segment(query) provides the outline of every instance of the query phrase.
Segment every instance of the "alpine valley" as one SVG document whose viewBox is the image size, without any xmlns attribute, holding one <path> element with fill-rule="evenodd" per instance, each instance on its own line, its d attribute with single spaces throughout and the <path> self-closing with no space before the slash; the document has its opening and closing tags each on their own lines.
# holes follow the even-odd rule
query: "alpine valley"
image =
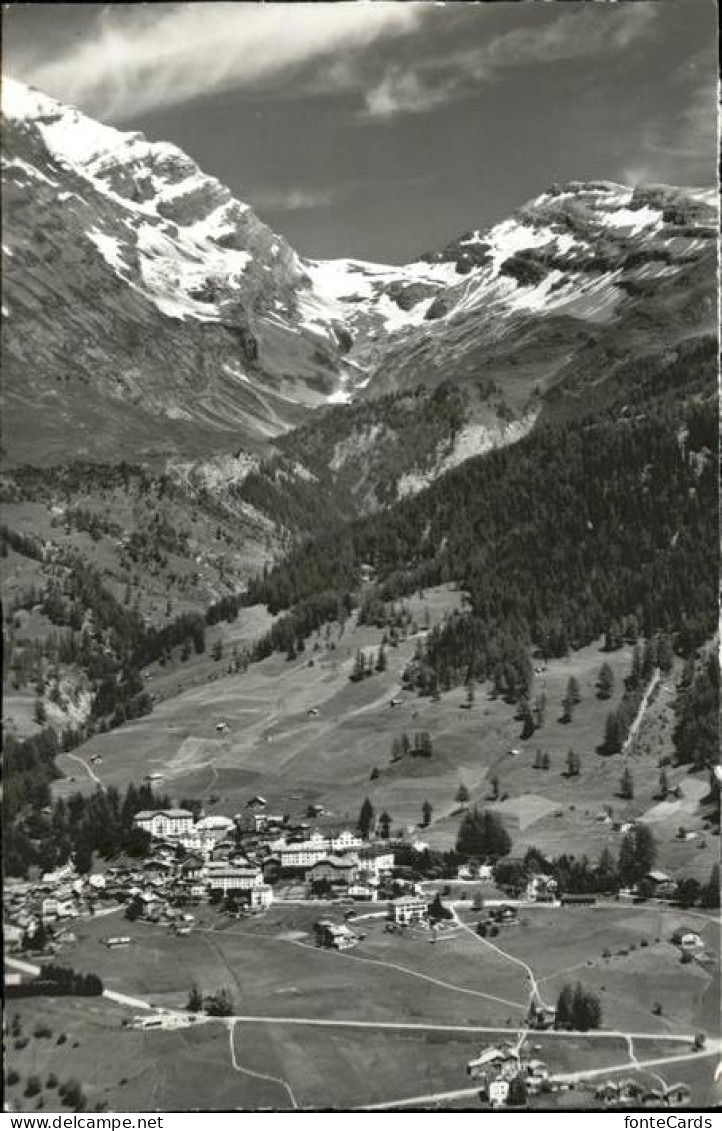
<svg viewBox="0 0 722 1131">
<path fill-rule="evenodd" d="M 675 1053 L 701 1104 L 710 1096 L 690 1035 L 702 1029 L 721 1047 L 715 1017 L 714 866 L 719 854 L 719 788 L 710 770 L 717 758 L 717 200 L 712 190 L 606 181 L 555 183 L 488 230 L 470 230 L 405 265 L 305 258 L 179 148 L 103 125 L 19 82 L 3 81 L 3 546 L 6 871 L 19 885 L 72 863 L 79 874 L 133 869 L 148 846 L 135 821 L 138 811 L 180 808 L 235 826 L 234 844 L 262 874 L 261 820 L 246 828 L 250 799 L 303 839 L 312 817 L 333 841 L 340 827 L 398 845 L 396 885 L 423 884 L 441 902 L 443 883 L 486 858 L 492 907 L 542 875 L 573 896 L 601 892 L 610 926 L 601 928 L 592 911 L 537 910 L 486 951 L 456 887 L 447 968 L 435 948 L 387 933 L 370 916 L 357 996 L 389 1031 L 399 1015 L 441 1027 L 460 1020 L 502 1030 L 543 1000 L 530 964 L 549 952 L 546 995 L 565 993 L 557 971 L 586 969 L 616 1048 L 549 1040 L 552 1070 L 592 1074 L 622 1058 L 632 1074 Z M 180 940 L 132 921 L 133 964 L 99 953 L 100 917 L 80 920 L 71 965 L 178 1012 L 199 969 L 227 970 L 232 948 L 247 1023 L 268 1011 L 291 1018 L 318 999 L 344 1015 L 343 974 L 315 975 L 323 956 L 295 945 L 312 931 L 305 890 L 277 894 L 262 933 L 229 924 L 228 907 L 202 905 L 213 925 Z M 219 1099 L 182 1092 L 195 1046 L 190 1038 L 175 1076 L 123 1061 L 123 1080 L 109 1067 L 93 1098 L 121 1110 L 173 1109 L 172 1079 L 190 1106 Z M 247 1105 L 271 1106 L 307 1047 L 281 1055 L 267 1030 L 258 1070 L 249 1070 Z M 298 1073 L 307 1106 L 382 1101 L 394 1088 L 356 1083 L 344 1063 L 334 1072 L 349 1095 L 323 1092 L 333 1072 Z M 682 960 L 669 937 L 691 906 L 710 961 Z M 387 1059 L 423 1098 L 416 1057 L 413 1034 Z M 658 874 L 673 901 L 631 908 L 613 900 L 621 888 L 654 902 Z M 208 1025 L 192 1040 L 213 1042 L 227 1058 L 227 1035 Z M 366 1036 L 343 1031 L 333 1055 Z M 227 1065 L 230 1108 L 242 1080 Z M 454 1079 L 438 1060 L 438 1093 Z"/>
</svg>

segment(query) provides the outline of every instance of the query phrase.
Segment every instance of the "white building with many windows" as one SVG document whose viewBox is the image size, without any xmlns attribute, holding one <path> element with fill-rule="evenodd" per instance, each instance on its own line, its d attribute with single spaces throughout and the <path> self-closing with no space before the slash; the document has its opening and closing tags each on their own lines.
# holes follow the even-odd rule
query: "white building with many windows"
<svg viewBox="0 0 722 1131">
<path fill-rule="evenodd" d="M 148 833 L 155 839 L 178 838 L 190 833 L 194 824 L 193 814 L 189 810 L 179 809 L 142 811 L 137 813 L 134 819 L 134 824 Z"/>
</svg>

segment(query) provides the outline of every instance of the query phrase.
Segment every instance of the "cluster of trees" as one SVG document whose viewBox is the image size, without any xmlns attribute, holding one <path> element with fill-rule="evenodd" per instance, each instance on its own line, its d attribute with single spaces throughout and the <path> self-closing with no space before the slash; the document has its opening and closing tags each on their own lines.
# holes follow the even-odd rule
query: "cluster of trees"
<svg viewBox="0 0 722 1131">
<path fill-rule="evenodd" d="M 31 981 L 26 982 L 14 987 L 6 987 L 6 991 L 16 997 L 34 996 L 61 996 L 65 995 L 86 996 L 100 996 L 103 992 L 103 982 L 95 973 L 83 974 L 70 968 L 50 963 L 41 965 L 39 975 Z M 49 1036 L 51 1031 L 48 1029 L 37 1035 Z M 40 945 L 33 948 L 40 951 Z"/>
<path fill-rule="evenodd" d="M 233 1015 L 234 1004 L 231 992 L 226 988 L 220 988 L 212 994 L 204 996 L 195 982 L 191 988 L 186 1006 L 186 1010 L 192 1013 L 206 1012 L 210 1016 L 221 1017 Z"/>
<path fill-rule="evenodd" d="M 605 754 L 617 754 L 623 747 L 648 685 L 657 667 L 666 674 L 672 669 L 674 654 L 671 640 L 668 634 L 660 633 L 645 641 L 644 646 L 634 645 L 630 671 L 624 682 L 625 690 L 618 708 L 607 715 L 602 748 Z M 598 688 L 605 692 L 608 687 L 611 695 L 611 684 L 603 666 L 599 674 Z M 599 698 L 608 698 L 609 695 L 598 690 Z"/>
<path fill-rule="evenodd" d="M 413 743 L 405 732 L 393 738 L 391 752 L 391 759 L 394 763 L 407 756 L 429 758 L 433 755 L 433 741 L 428 731 L 414 733 Z"/>
<path fill-rule="evenodd" d="M 46 982 L 50 982 L 58 986 L 58 992 L 83 996 L 100 996 L 103 992 L 103 981 L 96 975 L 91 973 L 87 974 L 79 973 L 69 967 L 65 967 L 51 963 L 41 965 L 39 979 Z"/>
<path fill-rule="evenodd" d="M 359 682 L 373 675 L 375 672 L 380 673 L 385 671 L 387 666 L 387 661 L 385 647 L 383 643 L 377 651 L 375 659 L 372 653 L 366 654 L 360 649 L 357 650 L 355 657 L 353 666 L 349 678 L 353 682 Z"/>
<path fill-rule="evenodd" d="M 568 983 L 563 986 L 557 1001 L 555 1023 L 555 1029 L 571 1029 L 584 1032 L 601 1028 L 602 1016 L 601 1001 L 597 995 L 584 989 L 581 983 L 577 982 L 575 987 Z"/>
<path fill-rule="evenodd" d="M 33 537 L 11 529 L 3 523 L 0 527 L 0 557 L 7 557 L 9 549 L 12 549 L 21 555 L 32 560 L 43 561 L 44 557 L 43 549 L 38 540 Z"/>
<path fill-rule="evenodd" d="M 675 714 L 676 718 L 673 738 L 676 761 L 681 764 L 690 764 L 697 768 L 715 765 L 719 755 L 719 695 L 720 669 L 718 655 L 714 649 L 698 665 L 692 657 L 685 664 L 675 703 Z"/>
<path fill-rule="evenodd" d="M 147 852 L 150 841 L 148 834 L 134 826 L 133 820 L 137 812 L 144 809 L 169 808 L 170 800 L 167 796 L 155 794 L 148 784 L 137 787 L 131 783 L 123 796 L 113 785 L 87 796 L 77 793 L 65 800 L 61 797 L 55 801 L 49 815 L 34 807 L 17 815 L 12 824 L 6 826 L 6 868 L 9 875 L 26 876 L 28 867 L 35 864 L 46 871 L 66 863 L 71 858 L 80 874 L 91 871 L 94 852 L 108 859 L 122 852 L 132 856 L 142 856 Z"/>
<path fill-rule="evenodd" d="M 520 700 L 532 686 L 528 654 L 532 642 L 546 656 L 558 656 L 592 641 L 633 612 L 645 639 L 662 632 L 683 655 L 690 653 L 715 631 L 716 474 L 712 461 L 687 459 L 680 451 L 680 426 L 686 430 L 687 454 L 715 444 L 716 415 L 713 400 L 681 407 L 662 402 L 638 419 L 588 418 L 539 428 L 517 444 L 465 462 L 419 494 L 381 513 L 330 528 L 294 549 L 286 559 L 252 583 L 247 600 L 267 602 L 273 611 L 291 607 L 291 637 L 313 628 L 357 587 L 360 563 L 371 563 L 381 581 L 376 588 L 379 599 L 387 602 L 426 586 L 456 580 L 471 592 L 471 615 L 453 615 L 431 632 L 413 680 L 423 692 L 492 677 L 499 692 Z M 284 645 L 283 616 L 266 644 L 269 649 Z M 319 604 L 315 618 L 309 618 L 309 605 Z"/>
<path fill-rule="evenodd" d="M 456 852 L 460 857 L 494 861 L 509 854 L 512 846 L 511 838 L 498 817 L 494 814 L 474 806 L 462 819 L 458 832 L 456 843 Z"/>
</svg>

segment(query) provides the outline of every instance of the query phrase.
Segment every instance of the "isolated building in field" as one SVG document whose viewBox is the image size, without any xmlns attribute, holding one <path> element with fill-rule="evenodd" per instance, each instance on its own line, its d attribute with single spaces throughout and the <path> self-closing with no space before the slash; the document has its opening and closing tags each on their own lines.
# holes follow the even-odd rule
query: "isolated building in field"
<svg viewBox="0 0 722 1131">
<path fill-rule="evenodd" d="M 409 895 L 404 895 L 388 903 L 387 918 L 396 923 L 405 925 L 428 920 L 428 902 L 424 897 Z"/>
<path fill-rule="evenodd" d="M 339 950 L 351 949 L 358 941 L 357 937 L 346 924 L 337 924 L 329 920 L 320 920 L 315 925 L 316 945 Z"/>
</svg>

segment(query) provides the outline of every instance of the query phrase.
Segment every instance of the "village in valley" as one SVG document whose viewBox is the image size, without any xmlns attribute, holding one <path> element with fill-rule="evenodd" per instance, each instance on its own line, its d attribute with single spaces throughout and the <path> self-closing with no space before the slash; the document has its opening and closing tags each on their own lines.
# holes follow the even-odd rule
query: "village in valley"
<svg viewBox="0 0 722 1131">
<path fill-rule="evenodd" d="M 202 1113 L 333 1112 L 613 1113 L 627 1126 L 702 1127 L 701 1110 L 722 1107 L 719 695 L 719 252 L 717 15 L 711 0 L 621 3 L 238 3 L 3 5 L 3 440 L 0 452 L 0 594 L 2 598 L 4 1103 L 12 1124 L 96 1126 L 99 1113 Z"/>
<path fill-rule="evenodd" d="M 718 925 L 713 913 L 681 908 L 679 884 L 657 866 L 631 884 L 564 882 L 538 851 L 477 857 L 431 849 L 423 823 L 393 831 L 389 816 L 364 799 L 356 822 L 344 820 L 319 802 L 295 807 L 296 815 L 276 812 L 259 792 L 232 813 L 222 814 L 218 804 L 138 808 L 132 817 L 134 848 L 82 875 L 71 862 L 33 878 L 5 880 L 4 937 L 8 1010 L 15 1049 L 25 1049 L 35 995 L 53 1010 L 102 1003 L 117 1039 L 149 1041 L 203 1039 L 213 1030 L 227 1031 L 233 1068 L 255 1084 L 248 1103 L 273 1106 L 451 1107 L 677 1107 L 700 1102 L 700 1074 L 721 1045 L 718 1035 L 699 1026 L 704 999 L 718 977 Z M 414 1045 L 416 1065 L 402 1056 L 394 1092 L 381 1073 L 374 1088 L 351 1079 L 339 1091 L 320 1081 L 305 1094 L 288 1075 L 283 1044 L 275 1040 L 263 1060 L 267 1032 L 307 1038 L 309 1053 L 325 1025 L 346 1056 L 346 1045 L 372 1036 Z M 647 971 L 652 994 L 671 997 L 642 1007 L 623 998 L 636 969 Z M 479 814 L 462 786 L 457 795 L 456 816 L 470 836 Z M 164 785 L 162 773 L 149 774 L 137 798 L 154 798 Z M 432 1074 L 425 1058 L 441 1048 L 445 1053 Z M 101 773 L 104 758 L 96 752 L 86 764 Z M 629 839 L 639 826 L 632 820 L 617 830 Z M 335 980 L 340 975 L 351 994 L 344 999 Z M 230 723 L 220 720 L 214 731 L 226 737 Z M 246 1043 L 251 1034 L 261 1035 L 254 1053 Z"/>
</svg>

